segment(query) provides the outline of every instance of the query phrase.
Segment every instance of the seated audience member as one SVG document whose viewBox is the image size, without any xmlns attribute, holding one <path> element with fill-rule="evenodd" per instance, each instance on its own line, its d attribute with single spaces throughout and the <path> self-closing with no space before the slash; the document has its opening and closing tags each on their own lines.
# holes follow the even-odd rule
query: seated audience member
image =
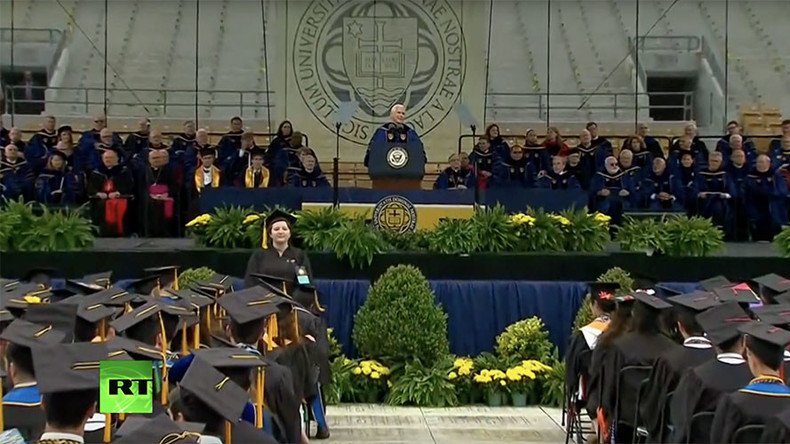
<svg viewBox="0 0 790 444">
<path fill-rule="evenodd" d="M 538 172 L 551 169 L 551 158 L 546 147 L 541 144 L 538 140 L 537 133 L 532 129 L 528 129 L 526 133 L 524 149 L 525 149 L 525 157 L 532 166 L 533 170 Z"/>
<path fill-rule="evenodd" d="M 138 126 L 136 131 L 129 134 L 124 143 L 123 147 L 125 154 L 123 157 L 132 158 L 137 156 L 149 146 L 149 138 L 151 126 L 150 118 L 141 118 L 138 122 Z"/>
<path fill-rule="evenodd" d="M 698 212 L 701 216 L 712 219 L 713 223 L 724 228 L 725 234 L 730 240 L 733 235 L 733 216 L 732 201 L 736 193 L 734 185 L 727 172 L 722 167 L 722 153 L 718 152 L 710 153 L 708 166 L 697 174 L 695 186 L 698 200 Z"/>
<path fill-rule="evenodd" d="M 270 182 L 270 186 L 283 186 L 285 183 L 285 177 L 286 171 L 289 165 L 289 149 L 292 149 L 293 135 L 293 130 L 291 122 L 286 120 L 282 122 L 278 128 L 277 134 L 272 141 L 266 151 L 265 164 L 270 171 L 272 176 Z"/>
<path fill-rule="evenodd" d="M 310 153 L 307 153 L 301 156 L 301 167 L 296 173 L 292 175 L 290 184 L 295 187 L 304 188 L 329 187 L 330 185 L 325 175 L 323 174 L 314 154 Z"/>
<path fill-rule="evenodd" d="M 786 119 L 781 122 L 781 137 L 772 139 L 769 145 L 769 152 L 772 156 L 778 152 L 782 151 L 783 139 L 790 138 L 790 119 Z"/>
<path fill-rule="evenodd" d="M 0 197 L 10 200 L 17 200 L 21 197 L 28 201 L 32 197 L 34 178 L 33 173 L 25 159 L 21 157 L 17 146 L 13 144 L 9 144 L 4 147 L 2 159 L 0 159 Z"/>
<path fill-rule="evenodd" d="M 304 136 L 301 132 L 295 131 L 291 139 L 289 146 L 286 147 L 286 149 L 288 160 L 288 168 L 301 168 L 301 162 L 299 156 L 300 151 L 304 146 Z"/>
<path fill-rule="evenodd" d="M 462 169 L 470 171 L 473 171 L 473 167 L 472 167 L 470 159 L 469 154 L 463 151 L 459 154 L 460 160 L 460 165 Z"/>
<path fill-rule="evenodd" d="M 790 391 L 781 376 L 781 370 L 785 348 L 790 342 L 790 332 L 763 322 L 754 322 L 741 325 L 740 330 L 745 336 L 746 360 L 754 378 L 744 387 L 736 392 L 724 396 L 718 401 L 711 429 L 711 443 L 732 443 L 737 430 L 746 425 L 763 425 L 769 418 L 790 407 Z"/>
<path fill-rule="evenodd" d="M 534 186 L 535 173 L 531 165 L 524 156 L 524 149 L 519 145 L 514 145 L 510 150 L 506 157 L 498 162 L 494 168 L 494 186 L 503 187 L 529 188 Z"/>
<path fill-rule="evenodd" d="M 245 131 L 240 138 L 240 148 L 230 156 L 225 159 L 225 163 L 220 166 L 225 174 L 226 180 L 236 186 L 241 186 L 245 172 L 251 163 L 250 153 L 254 150 L 263 152 L 265 160 L 265 150 L 259 149 L 255 143 L 254 134 L 249 131 Z"/>
<path fill-rule="evenodd" d="M 781 174 L 770 166 L 770 158 L 766 155 L 758 155 L 755 167 L 745 179 L 745 190 L 744 199 L 746 203 L 750 231 L 753 241 L 770 241 L 780 231 L 782 226 L 788 222 L 787 206 L 788 186 Z"/>
<path fill-rule="evenodd" d="M 218 144 L 218 164 L 225 164 L 226 160 L 239 150 L 241 147 L 241 136 L 244 132 L 243 127 L 243 120 L 237 116 L 230 119 L 230 131 L 221 138 Z"/>
<path fill-rule="evenodd" d="M 632 186 L 630 177 L 624 174 L 617 161 L 612 155 L 605 160 L 605 166 L 603 171 L 599 171 L 593 179 L 590 191 L 593 196 L 594 210 L 609 215 L 612 219 L 612 224 L 619 225 L 622 215 L 624 209 L 630 207 L 630 203 L 632 198 Z"/>
<path fill-rule="evenodd" d="M 65 155 L 68 169 L 80 172 L 84 170 L 83 165 L 78 162 L 80 160 L 76 154 L 76 148 L 72 138 L 72 128 L 69 126 L 62 126 L 58 128 L 59 139 L 55 146 L 55 151 L 60 151 Z M 51 151 L 48 155 L 52 155 Z"/>
<path fill-rule="evenodd" d="M 697 211 L 697 194 L 696 187 L 698 171 L 693 159 L 692 153 L 687 151 L 680 156 L 679 166 L 672 174 L 676 176 L 681 187 L 680 192 L 681 201 L 686 211 L 690 215 L 695 215 Z"/>
<path fill-rule="evenodd" d="M 501 159 L 506 159 L 510 156 L 511 148 L 501 135 L 499 126 L 496 124 L 490 124 L 486 129 L 485 134 L 491 145 L 491 149 L 495 154 L 495 155 Z"/>
<path fill-rule="evenodd" d="M 270 171 L 264 166 L 265 150 L 254 145 L 249 152 L 250 164 L 244 171 L 243 178 L 243 182 L 236 181 L 235 186 L 242 186 L 245 188 L 267 188 L 270 178 Z"/>
<path fill-rule="evenodd" d="M 482 189 L 486 189 L 489 181 L 493 175 L 493 169 L 498 159 L 492 151 L 488 139 L 484 137 L 480 137 L 477 144 L 470 155 L 470 163 L 475 173 L 477 185 Z"/>
<path fill-rule="evenodd" d="M 172 149 L 181 159 L 184 156 L 189 148 L 194 146 L 196 142 L 196 131 L 195 122 L 188 120 L 183 123 L 183 132 L 175 136 L 172 143 Z"/>
<path fill-rule="evenodd" d="M 680 378 L 670 405 L 670 415 L 669 422 L 673 427 L 673 432 L 667 441 L 672 443 L 697 442 L 709 442 L 709 429 L 706 436 L 695 436 L 691 429 L 691 419 L 697 413 L 714 411 L 720 398 L 728 393 L 732 393 L 748 384 L 751 378 L 750 370 L 742 355 L 742 336 L 737 327 L 752 321 L 736 301 L 729 301 L 708 309 L 696 316 L 697 321 L 708 338 L 716 347 L 716 359 L 707 361 L 686 371 Z"/>
<path fill-rule="evenodd" d="M 748 230 L 748 218 L 746 210 L 746 203 L 744 199 L 745 193 L 745 180 L 750 171 L 750 167 L 746 164 L 746 153 L 742 150 L 734 150 L 730 157 L 730 161 L 727 165 L 726 169 L 729 177 L 732 181 L 735 192 L 733 200 L 734 212 L 734 241 L 747 241 L 749 237 Z"/>
<path fill-rule="evenodd" d="M 644 202 L 648 209 L 655 211 L 677 211 L 682 208 L 680 195 L 682 187 L 680 183 L 670 173 L 666 166 L 666 162 L 661 156 L 653 159 L 652 170 L 645 177 L 642 181 L 642 190 Z"/>
<path fill-rule="evenodd" d="M 604 149 L 598 149 L 601 147 L 592 145 L 592 137 L 589 131 L 585 129 L 581 133 L 579 137 L 579 143 L 574 149 L 570 150 L 569 155 L 577 153 L 579 157 L 579 170 L 576 174 L 580 181 L 583 189 L 588 189 L 590 181 L 595 174 L 602 167 L 606 157 Z"/>
<path fill-rule="evenodd" d="M 201 148 L 199 152 L 200 155 L 201 165 L 196 171 L 193 178 L 193 187 L 192 192 L 196 195 L 200 194 L 205 188 L 218 188 L 222 183 L 222 170 L 215 165 L 217 151 L 210 147 L 208 148 Z"/>
<path fill-rule="evenodd" d="M 696 123 L 689 123 L 684 129 L 684 135 L 676 140 L 671 147 L 670 152 L 689 149 L 693 154 L 697 163 L 701 165 L 707 164 L 707 161 L 709 152 L 705 143 L 699 138 Z M 688 147 L 681 146 L 681 141 L 686 141 Z"/>
<path fill-rule="evenodd" d="M 641 191 L 641 181 L 645 173 L 640 166 L 634 164 L 634 153 L 628 149 L 623 149 L 619 152 L 618 159 L 618 163 L 624 175 L 628 176 L 633 188 L 632 192 L 636 195 L 633 197 L 638 199 L 639 194 Z"/>
<path fill-rule="evenodd" d="M 752 145 L 751 147 L 744 144 L 743 136 L 735 134 L 730 137 L 728 142 L 723 150 L 719 150 L 717 146 L 717 151 L 722 153 L 725 159 L 729 159 L 734 151 L 743 151 L 746 156 L 746 161 L 748 165 L 753 166 L 757 154 L 756 150 Z"/>
<path fill-rule="evenodd" d="M 588 191 L 592 176 L 586 176 L 581 161 L 581 156 L 578 150 L 572 148 L 567 156 L 565 169 L 576 178 L 579 182 L 581 189 Z"/>
<path fill-rule="evenodd" d="M 743 135 L 743 129 L 737 121 L 734 120 L 727 123 L 727 133 L 717 142 L 715 150 L 722 153 L 727 159 L 735 149 L 743 149 L 748 152 L 755 152 L 756 150 L 752 141 Z M 737 136 L 738 141 L 736 147 L 733 140 L 734 136 Z"/>
<path fill-rule="evenodd" d="M 790 135 L 789 135 L 782 138 L 779 144 L 775 149 L 770 152 L 773 167 L 779 167 L 786 164 L 790 164 Z"/>
<path fill-rule="evenodd" d="M 453 154 L 446 160 L 449 164 L 436 179 L 433 188 L 437 190 L 465 190 L 470 188 L 474 188 L 474 175 L 470 169 L 464 169 L 461 165 L 461 156 L 457 154 Z"/>
<path fill-rule="evenodd" d="M 202 148 L 214 148 L 216 151 L 216 146 L 210 145 L 209 140 L 208 132 L 205 128 L 201 128 L 196 131 L 194 144 L 187 145 L 182 158 L 183 170 L 187 176 L 191 176 L 194 172 L 200 162 L 199 150 Z"/>
<path fill-rule="evenodd" d="M 652 159 L 654 158 L 653 154 L 648 151 L 645 143 L 642 138 L 637 135 L 626 138 L 621 149 L 629 149 L 633 154 L 633 165 L 637 166 L 643 170 L 641 171 L 646 171 L 652 167 Z"/>
<path fill-rule="evenodd" d="M 703 159 L 701 154 L 692 150 L 692 139 L 687 137 L 682 137 L 678 139 L 670 152 L 668 159 L 668 166 L 673 173 L 677 172 L 681 165 L 681 158 L 686 154 L 690 155 L 690 156 L 693 161 L 694 165 L 698 168 L 706 163 Z"/>
<path fill-rule="evenodd" d="M 549 156 L 555 156 L 559 155 L 567 158 L 567 156 L 569 149 L 568 145 L 564 141 L 557 127 L 549 127 L 547 130 L 547 135 L 543 142 L 543 146 L 545 147 Z"/>
<path fill-rule="evenodd" d="M 42 129 L 32 136 L 24 152 L 24 158 L 28 163 L 34 174 L 38 174 L 43 168 L 47 160 L 48 155 L 55 147 L 59 139 L 56 124 L 56 117 L 49 115 L 44 118 Z"/>
<path fill-rule="evenodd" d="M 35 193 L 36 199 L 39 203 L 53 205 L 70 205 L 76 203 L 76 197 L 78 190 L 74 189 L 79 186 L 81 182 L 75 177 L 75 173 L 70 172 L 67 167 L 67 156 L 60 150 L 56 149 L 50 156 L 46 166 L 35 182 Z"/>
<path fill-rule="evenodd" d="M 566 170 L 566 158 L 561 156 L 554 156 L 552 160 L 552 169 L 547 171 L 546 170 L 539 172 L 537 179 L 537 186 L 540 188 L 551 189 L 555 190 L 558 189 L 568 190 L 566 189 L 580 189 L 579 183 L 576 177 Z"/>
<path fill-rule="evenodd" d="M 639 123 L 637 130 L 637 134 L 643 141 L 645 145 L 646 151 L 650 153 L 654 158 L 660 157 L 662 158 L 666 158 L 663 150 L 659 142 L 653 137 L 649 135 L 649 129 L 648 125 L 644 123 Z"/>
<path fill-rule="evenodd" d="M 18 147 L 19 152 L 24 153 L 28 144 L 22 140 L 22 131 L 16 127 L 12 127 L 9 131 L 9 143 L 14 145 Z"/>
<path fill-rule="evenodd" d="M 598 125 L 594 122 L 588 122 L 585 127 L 587 131 L 589 131 L 591 135 L 591 140 L 592 146 L 598 148 L 602 148 L 600 156 L 604 158 L 613 155 L 613 147 L 610 141 L 603 137 L 599 136 Z"/>
<path fill-rule="evenodd" d="M 105 237 L 114 236 L 124 236 L 128 227 L 126 220 L 128 212 L 129 201 L 134 191 L 134 182 L 133 175 L 126 166 L 120 164 L 120 158 L 121 148 L 112 147 L 104 150 L 101 157 L 102 165 L 89 173 L 87 184 L 87 192 L 91 201 L 92 219 L 94 224 L 100 228 L 100 235 Z"/>
</svg>

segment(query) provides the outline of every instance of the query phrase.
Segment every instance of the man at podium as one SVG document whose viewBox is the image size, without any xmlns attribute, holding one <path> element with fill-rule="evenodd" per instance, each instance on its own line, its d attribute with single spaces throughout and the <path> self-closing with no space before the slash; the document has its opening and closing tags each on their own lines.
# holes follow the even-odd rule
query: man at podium
<svg viewBox="0 0 790 444">
<path fill-rule="evenodd" d="M 390 121 L 378 128 L 373 135 L 369 143 L 364 160 L 364 165 L 368 167 L 371 149 L 384 146 L 387 143 L 418 144 L 422 147 L 421 139 L 413 129 L 405 124 L 406 112 L 406 107 L 402 104 L 394 104 L 390 111 Z M 427 158 L 423 146 L 422 150 L 426 163 Z"/>
</svg>

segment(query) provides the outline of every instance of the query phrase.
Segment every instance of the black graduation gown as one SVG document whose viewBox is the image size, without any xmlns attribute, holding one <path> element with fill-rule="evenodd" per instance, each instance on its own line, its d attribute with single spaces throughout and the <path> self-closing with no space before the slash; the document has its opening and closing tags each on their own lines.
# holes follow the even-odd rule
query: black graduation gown
<svg viewBox="0 0 790 444">
<path fill-rule="evenodd" d="M 137 189 L 139 223 L 138 228 L 144 237 L 175 237 L 179 230 L 179 204 L 180 190 L 175 176 L 168 165 L 157 169 L 145 165 L 141 168 L 137 182 Z M 168 201 L 151 198 L 151 188 L 154 184 L 166 191 L 169 197 Z"/>
<path fill-rule="evenodd" d="M 747 391 L 756 387 L 750 384 L 737 392 L 724 396 L 718 401 L 711 429 L 711 443 L 725 443 L 732 442 L 736 431 L 746 425 L 763 425 L 769 418 L 790 407 L 790 389 L 781 382 L 771 383 L 777 389 L 770 392 L 759 390 Z"/>
<path fill-rule="evenodd" d="M 10 200 L 16 200 L 21 197 L 28 201 L 32 196 L 34 179 L 33 172 L 26 161 L 22 159 L 18 159 L 12 163 L 4 159 L 0 159 L 0 196 Z"/>
<path fill-rule="evenodd" d="M 265 399 L 266 405 L 278 418 L 284 430 L 275 430 L 275 434 L 281 442 L 300 442 L 301 418 L 299 414 L 301 399 L 297 398 L 294 389 L 293 377 L 289 369 L 271 359 L 266 358 L 267 366 L 265 370 Z"/>
<path fill-rule="evenodd" d="M 327 327 L 322 319 L 306 309 L 297 306 L 299 325 L 301 335 L 309 335 L 315 340 L 306 344 L 309 357 L 315 366 L 319 368 L 318 382 L 322 385 L 328 385 L 331 381 L 331 372 L 329 360 L 330 350 Z"/>
<path fill-rule="evenodd" d="M 583 335 L 580 331 L 576 331 L 572 336 L 565 358 L 566 370 L 566 377 L 565 381 L 566 393 L 570 402 L 574 402 L 578 399 L 577 395 L 581 389 L 579 386 L 580 378 L 589 381 L 590 377 L 589 375 L 593 352 L 589 347 Z M 582 400 L 587 399 L 586 393 L 581 393 Z"/>
<path fill-rule="evenodd" d="M 640 401 L 639 410 L 641 421 L 648 431 L 652 442 L 657 442 L 669 417 L 664 417 L 667 394 L 674 391 L 681 376 L 687 369 L 695 367 L 714 358 L 716 354 L 713 348 L 707 340 L 700 339 L 696 341 L 699 347 L 707 344 L 707 348 L 693 348 L 690 343 L 678 348 L 673 348 L 659 358 L 653 368 L 646 391 Z"/>
<path fill-rule="evenodd" d="M 790 424 L 790 410 L 785 410 L 785 411 L 775 416 L 767 421 L 760 442 L 774 444 L 785 444 L 790 443 L 790 431 L 787 424 Z"/>
<path fill-rule="evenodd" d="M 616 413 L 614 409 L 617 404 L 620 418 L 630 422 L 634 419 L 627 416 L 634 414 L 636 407 L 636 402 L 640 381 L 622 381 L 624 386 L 620 387 L 619 374 L 621 369 L 627 366 L 653 366 L 658 357 L 672 349 L 680 346 L 667 337 L 660 334 L 647 335 L 636 332 L 628 332 L 615 340 L 611 352 L 606 354 L 605 358 L 602 362 L 603 372 L 603 377 L 601 381 L 601 397 L 600 404 L 607 416 L 607 422 L 612 423 Z M 619 392 L 620 399 L 616 400 Z"/>
<path fill-rule="evenodd" d="M 124 236 L 128 227 L 125 221 L 131 212 L 131 203 L 129 198 L 134 192 L 134 181 L 132 173 L 125 166 L 119 165 L 109 169 L 103 166 L 89 173 L 87 187 L 88 195 L 92 198 L 98 193 L 105 193 L 118 192 L 123 196 L 115 200 L 125 200 L 127 206 L 122 215 L 119 210 L 117 215 L 113 209 L 108 213 L 107 200 L 96 198 L 91 201 L 92 222 L 99 227 L 101 236 Z M 120 216 L 121 223 L 111 223 L 114 219 L 113 215 Z"/>
<path fill-rule="evenodd" d="M 127 158 L 130 158 L 139 154 L 149 146 L 149 133 L 133 132 L 127 136 L 127 138 L 124 144 L 123 149 Z"/>
<path fill-rule="evenodd" d="M 689 436 L 692 416 L 697 413 L 714 410 L 720 398 L 724 395 L 739 389 L 747 384 L 752 376 L 747 364 L 743 361 L 739 364 L 730 364 L 723 362 L 719 359 L 714 359 L 685 372 L 677 385 L 670 407 L 670 423 L 675 429 L 667 442 L 676 443 L 699 442 L 699 438 Z"/>
<path fill-rule="evenodd" d="M 329 187 L 330 185 L 328 180 L 317 164 L 313 171 L 309 172 L 303 167 L 292 171 L 294 173 L 289 176 L 288 183 L 292 186 L 298 188 L 306 188 Z"/>
<path fill-rule="evenodd" d="M 312 279 L 312 275 L 310 263 L 308 256 L 300 249 L 293 247 L 286 248 L 281 257 L 275 248 L 256 250 L 250 257 L 245 274 L 245 287 L 249 287 L 257 285 L 258 280 L 250 275 L 253 273 L 265 274 L 286 279 L 286 293 L 290 295 L 293 291 L 297 267 L 304 267 L 308 275 Z"/>
</svg>

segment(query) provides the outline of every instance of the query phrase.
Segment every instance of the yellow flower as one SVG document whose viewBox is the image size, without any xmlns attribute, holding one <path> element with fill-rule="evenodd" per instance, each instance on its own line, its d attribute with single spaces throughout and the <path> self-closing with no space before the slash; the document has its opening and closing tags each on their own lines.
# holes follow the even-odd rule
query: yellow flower
<svg viewBox="0 0 790 444">
<path fill-rule="evenodd" d="M 258 214 L 251 214 L 247 216 L 246 216 L 243 222 L 244 225 L 249 224 L 255 222 L 259 220 L 261 216 Z"/>
<path fill-rule="evenodd" d="M 455 373 L 457 372 L 450 372 L 448 375 L 448 379 L 453 380 L 457 378 L 458 376 L 459 375 Z"/>
<path fill-rule="evenodd" d="M 37 304 L 41 303 L 41 298 L 37 296 L 26 295 L 23 299 L 29 304 Z"/>
<path fill-rule="evenodd" d="M 390 389 L 393 385 L 392 382 L 389 380 L 387 380 L 387 385 Z"/>
<path fill-rule="evenodd" d="M 464 376 L 469 375 L 471 372 L 471 367 L 462 367 L 458 369 L 458 374 Z"/>
<path fill-rule="evenodd" d="M 474 377 L 475 382 L 484 384 L 488 383 L 492 381 L 491 377 L 485 375 L 479 374 Z"/>
<path fill-rule="evenodd" d="M 370 375 L 372 372 L 371 368 L 368 366 L 363 366 L 361 370 L 364 375 Z"/>
<path fill-rule="evenodd" d="M 603 223 L 608 223 L 611 221 L 611 217 L 602 213 L 598 212 L 597 212 L 592 215 L 592 217 L 597 221 Z"/>
<path fill-rule="evenodd" d="M 345 365 L 349 365 L 352 361 L 350 359 L 346 358 L 343 359 L 343 364 Z"/>
<path fill-rule="evenodd" d="M 373 371 L 370 375 L 371 379 L 379 379 L 381 375 L 380 374 L 379 372 Z"/>
<path fill-rule="evenodd" d="M 362 371 L 360 367 L 355 367 L 352 372 L 355 375 L 359 375 Z"/>
<path fill-rule="evenodd" d="M 500 385 L 502 386 L 506 386 L 507 384 L 505 380 L 500 380 Z"/>
<path fill-rule="evenodd" d="M 570 220 L 563 216 L 554 214 L 555 215 L 550 215 L 550 217 L 559 223 L 564 226 L 570 225 L 571 224 Z"/>
</svg>

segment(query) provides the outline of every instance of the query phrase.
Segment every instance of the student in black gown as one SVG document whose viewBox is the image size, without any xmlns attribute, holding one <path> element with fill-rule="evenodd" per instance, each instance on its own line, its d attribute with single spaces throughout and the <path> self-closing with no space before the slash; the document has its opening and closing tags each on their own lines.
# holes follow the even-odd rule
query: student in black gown
<svg viewBox="0 0 790 444">
<path fill-rule="evenodd" d="M 309 277 L 313 275 L 308 257 L 303 251 L 290 245 L 291 231 L 296 221 L 295 216 L 276 209 L 266 218 L 263 236 L 262 249 L 254 252 L 249 259 L 245 275 L 245 286 L 254 286 L 259 281 L 252 274 L 262 274 L 285 279 L 285 293 L 292 294 L 297 274 L 301 268 Z"/>
<path fill-rule="evenodd" d="M 674 391 L 679 379 L 686 370 L 697 366 L 714 358 L 715 354 L 711 341 L 704 336 L 704 331 L 694 317 L 705 310 L 719 304 L 714 293 L 695 292 L 687 295 L 674 296 L 668 299 L 674 306 L 675 315 L 677 319 L 677 328 L 683 339 L 683 347 L 673 348 L 658 358 L 650 375 L 646 391 L 640 400 L 639 411 L 641 423 L 648 430 L 650 442 L 663 442 L 662 438 L 666 432 L 664 428 L 669 419 L 665 408 L 667 404 L 667 396 Z"/>
<path fill-rule="evenodd" d="M 663 299 L 638 291 L 634 296 L 636 300 L 633 311 L 633 318 L 629 331 L 614 341 L 611 351 L 602 362 L 603 371 L 601 407 L 604 412 L 615 442 L 628 442 L 634 430 L 626 426 L 618 426 L 617 421 L 633 422 L 632 416 L 637 408 L 636 399 L 641 381 L 630 378 L 620 381 L 620 371 L 627 366 L 653 366 L 658 358 L 670 350 L 679 346 L 661 332 L 661 312 L 672 307 Z"/>
<path fill-rule="evenodd" d="M 766 423 L 760 442 L 766 444 L 785 444 L 790 443 L 790 409 L 784 411 L 770 419 Z"/>
<path fill-rule="evenodd" d="M 115 147 L 111 147 L 104 150 L 101 156 L 101 166 L 89 173 L 87 187 L 88 195 L 91 200 L 92 218 L 94 224 L 100 227 L 100 235 L 105 236 L 124 236 L 128 227 L 127 220 L 130 199 L 134 190 L 134 181 L 133 176 L 126 166 L 120 164 L 121 149 Z"/>
<path fill-rule="evenodd" d="M 705 436 L 695 435 L 690 428 L 692 415 L 703 412 L 713 412 L 719 400 L 722 396 L 735 391 L 747 384 L 751 378 L 751 373 L 742 356 L 742 337 L 737 328 L 741 325 L 752 321 L 744 310 L 733 300 L 708 309 L 696 316 L 697 322 L 706 333 L 706 337 L 715 345 L 717 354 L 715 358 L 686 371 L 680 379 L 671 402 L 669 423 L 673 426 L 673 431 L 667 441 L 672 443 L 699 442 L 709 442 L 709 430 L 705 430 Z"/>
<path fill-rule="evenodd" d="M 785 347 L 790 343 L 790 332 L 764 322 L 755 322 L 742 325 L 739 330 L 745 335 L 746 360 L 754 378 L 747 385 L 736 392 L 722 397 L 718 403 L 711 428 L 711 443 L 733 443 L 737 430 L 746 425 L 760 425 L 776 414 L 790 407 L 790 389 L 780 376 Z"/>
</svg>

